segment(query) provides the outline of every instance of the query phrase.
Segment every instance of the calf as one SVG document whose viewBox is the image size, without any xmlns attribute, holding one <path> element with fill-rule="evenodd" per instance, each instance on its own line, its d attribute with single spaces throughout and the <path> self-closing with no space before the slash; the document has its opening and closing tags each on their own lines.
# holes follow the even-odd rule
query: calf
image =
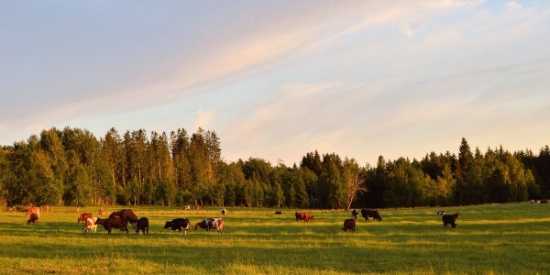
<svg viewBox="0 0 550 275">
<path fill-rule="evenodd" d="M 368 217 L 372 217 L 375 220 L 381 221 L 382 219 L 378 211 L 369 209 L 362 209 L 361 211 L 362 217 L 366 219 L 368 222 Z"/>
<path fill-rule="evenodd" d="M 224 217 L 227 213 L 227 211 L 225 208 L 221 210 L 222 215 L 224 215 Z"/>
<path fill-rule="evenodd" d="M 346 219 L 344 222 L 344 227 L 341 229 L 345 232 L 349 230 L 351 232 L 355 232 L 356 220 L 354 219 Z"/>
<path fill-rule="evenodd" d="M 86 221 L 88 218 L 92 218 L 92 213 L 83 213 L 77 220 L 78 223 Z"/>
<path fill-rule="evenodd" d="M 200 222 L 195 225 L 195 230 L 197 230 L 200 228 L 204 229 L 210 233 L 211 228 L 212 229 L 217 229 L 215 230 L 221 234 L 222 234 L 223 228 L 223 219 L 221 218 L 208 218 Z"/>
<path fill-rule="evenodd" d="M 112 234 L 111 233 L 112 228 L 117 228 L 124 232 L 125 231 L 128 235 L 128 231 L 127 227 L 128 221 L 124 219 L 116 218 L 111 218 L 103 219 L 99 218 L 96 220 L 96 224 L 101 224 L 107 230 L 108 234 Z"/>
<path fill-rule="evenodd" d="M 441 210 L 437 212 L 437 215 L 444 215 L 445 211 Z"/>
<path fill-rule="evenodd" d="M 170 234 L 171 233 L 174 231 L 184 231 L 186 236 L 188 230 L 190 229 L 190 224 L 189 219 L 185 218 L 178 218 L 171 221 L 167 221 L 164 227 L 164 229 L 171 228 Z"/>
<path fill-rule="evenodd" d="M 139 219 L 138 218 L 137 224 L 137 228 L 136 233 L 139 235 L 144 234 L 148 234 L 149 223 L 148 218 L 144 217 L 143 217 Z"/>
<path fill-rule="evenodd" d="M 31 224 L 35 224 L 38 221 L 39 217 L 40 216 L 36 213 L 31 213 L 29 216 L 29 220 L 27 220 L 28 224 L 33 223 Z"/>
<path fill-rule="evenodd" d="M 442 216 L 443 225 L 446 229 L 449 224 L 453 227 L 451 228 L 454 228 L 456 227 L 455 219 L 456 221 L 457 217 L 458 219 L 459 213 L 455 213 L 453 214 L 447 214 Z"/>
<path fill-rule="evenodd" d="M 85 228 L 84 226 L 83 231 L 87 233 L 87 232 L 91 231 L 95 233 L 97 230 L 97 225 L 96 223 L 97 219 L 96 217 L 92 217 L 87 219 L 86 218 L 85 224 Z"/>
<path fill-rule="evenodd" d="M 296 221 L 298 222 L 300 220 L 304 220 L 306 224 L 309 220 L 315 220 L 314 216 L 310 215 L 309 213 L 303 212 L 295 212 Z"/>
</svg>

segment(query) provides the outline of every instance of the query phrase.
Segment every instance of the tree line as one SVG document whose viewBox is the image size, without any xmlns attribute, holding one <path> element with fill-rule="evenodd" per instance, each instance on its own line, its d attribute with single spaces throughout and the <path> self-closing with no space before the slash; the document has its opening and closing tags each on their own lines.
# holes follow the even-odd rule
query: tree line
<svg viewBox="0 0 550 275">
<path fill-rule="evenodd" d="M 281 163 L 274 165 L 260 157 L 230 162 L 222 160 L 220 139 L 216 133 L 200 128 L 190 135 L 185 129 L 178 129 L 168 134 L 154 132 L 148 133 L 144 130 L 128 131 L 121 136 L 115 128 L 111 128 L 104 136 L 98 139 L 86 129 L 66 127 L 62 130 L 51 128 L 12 145 L 0 147 L 0 194 L 7 206 L 31 205 L 152 205 L 175 206 L 191 204 L 206 205 L 256 207 L 340 209 L 354 207 L 386 208 L 391 207 L 440 206 L 516 202 L 550 197 L 550 149 L 545 145 L 536 156 L 529 150 L 511 153 L 501 148 L 489 149 L 483 154 L 477 147 L 473 152 L 463 137 L 457 155 L 447 152 L 443 154 L 430 153 L 420 160 L 403 158 L 388 162 L 380 155 L 376 166 L 360 165 L 352 158 L 342 158 L 334 153 L 320 155 L 317 151 L 307 153 L 298 164 L 288 167 Z"/>
</svg>

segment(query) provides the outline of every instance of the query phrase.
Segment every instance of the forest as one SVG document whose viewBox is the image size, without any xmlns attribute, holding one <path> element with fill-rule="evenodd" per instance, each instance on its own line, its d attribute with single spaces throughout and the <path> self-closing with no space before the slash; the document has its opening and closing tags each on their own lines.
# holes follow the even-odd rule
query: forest
<svg viewBox="0 0 550 275">
<path fill-rule="evenodd" d="M 140 130 L 120 134 L 114 127 L 98 140 L 89 130 L 67 127 L 62 130 L 51 128 L 12 145 L 0 147 L 0 198 L 7 207 L 26 205 L 44 206 L 49 205 L 82 206 L 93 205 L 155 205 L 164 206 L 203 205 L 288 208 L 343 209 L 367 207 L 376 208 L 431 206 L 446 206 L 517 202 L 550 197 L 550 150 L 547 144 L 536 155 L 530 150 L 510 152 L 502 148 L 489 148 L 483 153 L 476 147 L 473 151 L 464 137 L 460 142 L 458 154 L 429 152 L 420 160 L 404 158 L 389 161 L 380 155 L 375 166 L 358 164 L 353 158 L 342 158 L 334 153 L 307 152 L 298 164 L 288 167 L 281 163 L 273 164 L 261 158 L 252 157 L 231 162 L 223 161 L 220 137 L 215 132 L 200 128 L 192 135 L 183 128 L 167 134 Z"/>
</svg>

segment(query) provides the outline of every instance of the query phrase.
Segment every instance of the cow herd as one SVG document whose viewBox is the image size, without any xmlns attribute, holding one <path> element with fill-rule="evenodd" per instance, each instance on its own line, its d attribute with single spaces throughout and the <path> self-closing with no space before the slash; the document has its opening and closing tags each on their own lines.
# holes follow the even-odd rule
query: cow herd
<svg viewBox="0 0 550 275">
<path fill-rule="evenodd" d="M 112 234 L 112 229 L 119 229 L 120 231 L 128 233 L 129 231 L 127 226 L 130 224 L 136 233 L 140 235 L 149 233 L 149 221 L 147 217 L 138 218 L 136 214 L 131 209 L 124 209 L 110 214 L 108 218 L 103 218 L 93 217 L 92 213 L 83 213 L 77 220 L 78 223 L 82 222 L 86 223 L 83 229 L 84 232 L 96 232 L 97 228 L 97 225 L 102 225 L 108 234 Z M 223 229 L 223 218 L 209 218 L 199 222 L 195 226 L 195 230 L 202 228 L 209 232 L 214 229 L 221 234 Z M 178 218 L 166 222 L 164 229 L 170 228 L 170 234 L 174 231 L 185 232 L 185 236 L 190 228 L 190 221 L 186 218 Z"/>
</svg>

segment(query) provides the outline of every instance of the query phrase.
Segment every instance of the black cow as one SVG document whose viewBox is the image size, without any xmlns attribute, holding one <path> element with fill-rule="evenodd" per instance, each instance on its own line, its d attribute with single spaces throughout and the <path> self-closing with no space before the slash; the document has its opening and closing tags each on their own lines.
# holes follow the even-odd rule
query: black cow
<svg viewBox="0 0 550 275">
<path fill-rule="evenodd" d="M 369 209 L 362 209 L 361 212 L 362 217 L 366 219 L 368 221 L 369 216 L 375 220 L 381 221 L 382 219 L 378 211 Z"/>
<path fill-rule="evenodd" d="M 351 213 L 352 217 L 355 219 L 357 219 L 358 215 L 357 210 L 355 209 L 353 209 Z"/>
<path fill-rule="evenodd" d="M 148 234 L 149 224 L 148 218 L 144 217 L 143 217 L 139 219 L 138 218 L 137 224 L 137 228 L 136 233 L 140 235 L 143 234 Z"/>
<path fill-rule="evenodd" d="M 189 219 L 185 218 L 178 218 L 171 221 L 167 221 L 164 227 L 164 229 L 166 229 L 170 227 L 171 229 L 170 233 L 172 233 L 172 231 L 180 231 L 184 230 L 186 236 L 188 230 L 190 229 L 190 224 Z"/>
<path fill-rule="evenodd" d="M 38 220 L 39 218 L 38 214 L 34 213 L 31 213 L 29 217 L 29 220 L 27 220 L 28 224 L 33 223 L 31 224 L 35 224 Z"/>
<path fill-rule="evenodd" d="M 447 214 L 442 216 L 443 225 L 446 229 L 449 224 L 453 227 L 451 228 L 454 228 L 456 227 L 455 219 L 456 221 L 457 217 L 458 219 L 459 213 L 455 213 L 453 214 Z"/>
<path fill-rule="evenodd" d="M 112 234 L 111 233 L 112 228 L 118 228 L 122 231 L 124 232 L 125 231 L 128 235 L 128 231 L 127 227 L 128 221 L 124 219 L 116 218 L 112 218 L 102 219 L 98 218 L 96 222 L 96 224 L 101 224 L 107 230 L 108 234 Z"/>
</svg>

